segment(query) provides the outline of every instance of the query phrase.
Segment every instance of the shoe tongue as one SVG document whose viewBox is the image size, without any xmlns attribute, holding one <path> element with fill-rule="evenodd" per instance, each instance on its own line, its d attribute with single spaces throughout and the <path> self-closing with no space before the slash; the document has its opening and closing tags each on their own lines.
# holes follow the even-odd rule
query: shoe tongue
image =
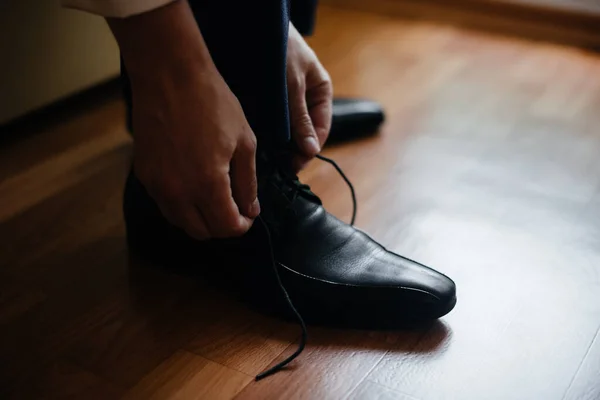
<svg viewBox="0 0 600 400">
<path fill-rule="evenodd" d="M 318 205 L 322 204 L 320 199 L 309 190 L 308 186 L 302 184 L 291 168 L 287 168 L 271 160 L 257 159 L 257 174 L 259 190 L 259 200 L 261 204 L 262 213 L 269 222 L 275 222 L 279 224 L 289 222 L 290 215 L 298 217 L 304 214 L 302 210 L 308 207 L 313 208 L 308 204 Z"/>
<path fill-rule="evenodd" d="M 312 192 L 308 186 L 301 183 L 293 167 L 291 162 L 293 155 L 292 149 L 281 150 L 268 152 L 263 150 L 257 154 L 257 175 L 259 186 L 263 185 L 274 186 L 279 189 L 279 195 L 285 195 L 290 201 L 295 197 L 294 192 L 299 196 L 304 197 L 321 204 L 321 200 Z"/>
</svg>

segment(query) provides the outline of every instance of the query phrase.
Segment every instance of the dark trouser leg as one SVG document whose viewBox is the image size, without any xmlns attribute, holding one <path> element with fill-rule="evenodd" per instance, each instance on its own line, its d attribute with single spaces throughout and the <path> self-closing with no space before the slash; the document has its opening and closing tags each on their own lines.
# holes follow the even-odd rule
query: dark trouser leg
<svg viewBox="0 0 600 400">
<path fill-rule="evenodd" d="M 189 0 L 190 4 L 214 62 L 217 68 L 241 104 L 247 119 L 258 139 L 259 148 L 283 147 L 290 139 L 286 78 L 286 60 L 289 14 L 287 0 L 262 0 L 257 2 L 245 0 Z M 131 106 L 131 100 L 126 73 L 123 71 L 126 101 Z M 128 121 L 131 110 L 128 106 Z"/>
<path fill-rule="evenodd" d="M 291 21 L 300 34 L 304 36 L 311 36 L 314 31 L 316 19 L 316 11 L 318 3 L 318 0 L 292 0 L 291 2 L 290 15 Z"/>
</svg>

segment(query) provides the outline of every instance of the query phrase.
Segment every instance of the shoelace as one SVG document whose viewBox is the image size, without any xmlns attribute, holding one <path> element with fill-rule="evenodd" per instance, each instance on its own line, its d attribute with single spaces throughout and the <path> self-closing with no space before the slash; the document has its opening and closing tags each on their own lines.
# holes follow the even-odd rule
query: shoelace
<svg viewBox="0 0 600 400">
<path fill-rule="evenodd" d="M 302 315 L 298 312 L 281 280 L 273 246 L 270 229 L 264 219 L 259 215 L 258 219 L 262 224 L 267 236 L 270 253 L 271 262 L 278 285 L 281 290 L 287 304 L 289 308 L 296 318 L 301 328 L 301 337 L 296 351 L 285 359 L 272 367 L 255 376 L 255 380 L 258 381 L 276 373 L 284 368 L 302 353 L 306 345 L 308 334 L 306 325 Z M 357 211 L 357 201 L 354 187 L 348 178 L 335 161 L 321 155 L 316 155 L 317 158 L 328 163 L 334 167 L 347 184 L 351 192 L 353 206 L 353 210 L 350 225 L 354 225 Z M 293 196 L 292 201 L 294 200 L 300 191 L 309 190 L 309 186 L 300 183 L 299 181 L 295 182 L 296 187 L 296 191 Z"/>
<path fill-rule="evenodd" d="M 321 155 L 317 155 L 316 157 L 321 160 L 326 162 L 333 166 L 348 186 L 351 192 L 352 201 L 353 207 L 352 217 L 351 218 L 350 225 L 354 225 L 356 217 L 357 211 L 357 202 L 355 190 L 353 185 L 343 171 L 335 161 Z"/>
</svg>

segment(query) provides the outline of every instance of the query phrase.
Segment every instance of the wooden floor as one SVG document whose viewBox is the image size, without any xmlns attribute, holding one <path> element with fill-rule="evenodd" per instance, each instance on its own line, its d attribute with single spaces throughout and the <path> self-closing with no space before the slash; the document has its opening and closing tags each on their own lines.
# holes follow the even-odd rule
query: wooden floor
<svg viewBox="0 0 600 400">
<path fill-rule="evenodd" d="M 490 0 L 493 1 L 511 2 L 514 3 L 527 5 L 540 6 L 550 8 L 556 8 L 571 11 L 576 11 L 592 13 L 600 13 L 600 5 L 597 0 Z M 488 0 L 482 0 L 485 1 L 490 1 Z"/>
<path fill-rule="evenodd" d="M 368 0 L 321 0 L 321 3 L 339 8 L 380 14 L 384 16 L 395 16 L 402 19 L 425 20 L 441 25 L 447 25 L 486 34 L 496 34 L 509 35 L 520 40 L 526 40 L 570 46 L 600 52 L 600 3 L 593 0 L 585 7 L 580 4 L 568 3 L 570 7 L 564 7 L 569 0 Z"/>
<path fill-rule="evenodd" d="M 120 207 L 123 182 L 130 160 L 131 144 L 124 127 L 122 102 L 116 98 L 34 129 L 38 132 L 0 148 L 0 399 L 28 399 L 197 399 L 418 399 L 422 400 L 519 399 L 600 400 L 600 57 L 578 50 L 477 34 L 439 26 L 323 7 L 313 45 L 334 78 L 336 94 L 368 96 L 383 102 L 389 117 L 378 137 L 326 149 L 325 154 L 336 159 L 357 187 L 359 204 L 358 225 L 392 249 L 429 264 L 456 279 L 460 301 L 453 312 L 428 330 L 392 332 L 344 331 L 310 328 L 307 351 L 287 370 L 256 384 L 253 375 L 295 349 L 299 328 L 252 313 L 204 283 L 160 272 L 127 255 Z M 344 219 L 350 215 L 350 198 L 344 183 L 330 166 L 315 162 L 303 175 L 331 211 Z"/>
</svg>

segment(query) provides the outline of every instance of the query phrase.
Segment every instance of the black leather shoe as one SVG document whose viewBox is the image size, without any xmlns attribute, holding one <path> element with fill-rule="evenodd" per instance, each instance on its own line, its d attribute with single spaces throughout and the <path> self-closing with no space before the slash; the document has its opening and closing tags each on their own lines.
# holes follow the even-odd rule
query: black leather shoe
<svg viewBox="0 0 600 400">
<path fill-rule="evenodd" d="M 273 245 L 275 258 L 283 284 L 300 313 L 310 322 L 322 324 L 372 328 L 391 327 L 434 320 L 450 312 L 456 302 L 455 284 L 451 279 L 421 264 L 390 252 L 365 233 L 353 226 L 342 222 L 324 209 L 319 198 L 293 174 L 280 170 L 271 176 L 269 185 L 264 189 L 263 198 L 276 198 L 282 194 L 286 197 L 282 211 L 268 204 L 263 216 L 275 237 Z"/>
<path fill-rule="evenodd" d="M 332 125 L 328 141 L 327 143 L 336 143 L 376 134 L 385 117 L 384 111 L 378 103 L 371 100 L 358 98 L 334 98 L 333 103 L 333 108 Z"/>
<path fill-rule="evenodd" d="M 130 174 L 125 188 L 124 209 L 128 240 L 131 249 L 173 268 L 189 266 L 189 270 L 206 275 L 242 296 L 247 301 L 264 310 L 285 317 L 294 317 L 282 293 L 278 280 L 283 284 L 297 310 L 308 323 L 366 328 L 389 328 L 435 320 L 452 310 L 456 302 L 455 284 L 451 279 L 432 269 L 387 250 L 365 233 L 330 214 L 324 209 L 319 198 L 292 173 L 270 162 L 259 162 L 259 196 L 262 212 L 248 233 L 240 238 L 199 242 L 190 238 L 182 231 L 167 222 L 135 176 Z"/>
<path fill-rule="evenodd" d="M 197 242 L 166 221 L 137 178 L 131 172 L 127 180 L 124 197 L 124 211 L 128 242 L 131 250 L 176 271 L 201 275 L 241 296 L 247 302 L 265 311 L 287 319 L 296 318 L 303 328 L 298 350 L 286 359 L 255 378 L 261 379 L 278 371 L 298 356 L 304 348 L 307 338 L 305 321 L 316 324 L 360 328 L 392 328 L 432 321 L 450 312 L 456 304 L 456 291 L 454 281 L 439 272 L 387 250 L 362 231 L 339 220 L 324 209 L 319 198 L 281 163 L 266 158 L 257 162 L 261 213 L 247 234 L 239 238 Z M 333 161 L 319 157 L 330 162 L 342 173 Z"/>
</svg>

